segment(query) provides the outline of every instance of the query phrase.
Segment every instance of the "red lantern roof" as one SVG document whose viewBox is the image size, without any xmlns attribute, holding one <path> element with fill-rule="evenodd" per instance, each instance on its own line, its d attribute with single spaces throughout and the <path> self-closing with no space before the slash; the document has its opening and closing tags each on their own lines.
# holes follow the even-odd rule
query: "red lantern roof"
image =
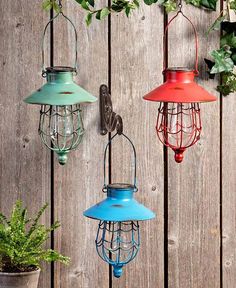
<svg viewBox="0 0 236 288">
<path fill-rule="evenodd" d="M 216 97 L 208 92 L 202 87 L 195 82 L 194 81 L 194 77 L 196 76 L 196 72 L 187 68 L 179 67 L 169 68 L 163 72 L 166 78 L 166 82 L 160 86 L 156 88 L 143 97 L 146 100 L 160 102 L 186 103 L 195 103 L 216 101 L 217 99 Z"/>
</svg>

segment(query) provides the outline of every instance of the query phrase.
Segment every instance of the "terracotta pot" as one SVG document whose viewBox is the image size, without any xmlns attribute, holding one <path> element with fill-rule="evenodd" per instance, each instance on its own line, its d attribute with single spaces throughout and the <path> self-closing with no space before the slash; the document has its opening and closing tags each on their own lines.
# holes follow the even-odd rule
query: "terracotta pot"
<svg viewBox="0 0 236 288">
<path fill-rule="evenodd" d="M 38 286 L 38 282 L 40 273 L 40 269 L 35 271 L 30 272 L 12 273 L 0 272 L 0 288 L 37 288 Z"/>
</svg>

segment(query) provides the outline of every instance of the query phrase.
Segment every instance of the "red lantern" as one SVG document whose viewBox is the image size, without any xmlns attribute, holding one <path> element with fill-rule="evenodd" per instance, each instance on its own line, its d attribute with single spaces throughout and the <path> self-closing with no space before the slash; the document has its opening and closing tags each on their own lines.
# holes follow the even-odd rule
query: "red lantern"
<svg viewBox="0 0 236 288">
<path fill-rule="evenodd" d="M 146 100 L 160 102 L 158 112 L 156 128 L 158 137 L 163 144 L 172 149 L 175 153 L 175 161 L 181 163 L 183 159 L 183 152 L 188 148 L 192 146 L 200 139 L 201 129 L 200 102 L 206 102 L 215 101 L 216 97 L 212 95 L 194 81 L 195 76 L 198 76 L 198 41 L 196 29 L 191 21 L 182 13 L 180 4 L 180 9 L 176 15 L 170 20 L 165 30 L 164 39 L 165 40 L 167 30 L 172 21 L 180 14 L 189 21 L 193 28 L 195 36 L 196 53 L 195 70 L 182 67 L 166 68 L 166 64 L 164 60 L 164 69 L 163 73 L 165 77 L 165 83 L 155 89 L 143 97 Z M 166 58 L 166 49 L 164 49 L 164 59 Z"/>
</svg>

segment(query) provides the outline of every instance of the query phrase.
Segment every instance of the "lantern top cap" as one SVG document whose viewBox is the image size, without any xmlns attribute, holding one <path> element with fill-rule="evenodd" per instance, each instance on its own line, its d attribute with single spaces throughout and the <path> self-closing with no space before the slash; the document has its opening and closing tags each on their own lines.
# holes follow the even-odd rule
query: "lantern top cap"
<svg viewBox="0 0 236 288">
<path fill-rule="evenodd" d="M 114 183 L 107 185 L 107 188 L 114 189 L 124 190 L 131 189 L 135 188 L 135 186 L 131 184 L 125 183 Z"/>
<path fill-rule="evenodd" d="M 194 72 L 194 69 L 193 69 L 186 67 L 170 67 L 166 69 L 165 68 L 164 72 L 171 71 L 188 72 Z"/>
<path fill-rule="evenodd" d="M 51 67 L 47 67 L 46 69 L 46 72 L 51 73 L 58 73 L 62 72 L 60 73 L 67 72 L 76 72 L 76 69 L 68 66 L 55 66 Z"/>
</svg>

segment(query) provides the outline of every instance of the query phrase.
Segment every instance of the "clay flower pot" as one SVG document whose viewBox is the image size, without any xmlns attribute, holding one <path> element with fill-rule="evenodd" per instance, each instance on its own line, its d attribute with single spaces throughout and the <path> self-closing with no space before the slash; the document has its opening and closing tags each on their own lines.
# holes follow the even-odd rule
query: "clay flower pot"
<svg viewBox="0 0 236 288">
<path fill-rule="evenodd" d="M 0 287 L 3 288 L 37 288 L 38 286 L 38 282 L 40 273 L 40 269 L 38 269 L 38 270 L 30 272 L 10 273 L 4 272 L 0 272 Z"/>
</svg>

